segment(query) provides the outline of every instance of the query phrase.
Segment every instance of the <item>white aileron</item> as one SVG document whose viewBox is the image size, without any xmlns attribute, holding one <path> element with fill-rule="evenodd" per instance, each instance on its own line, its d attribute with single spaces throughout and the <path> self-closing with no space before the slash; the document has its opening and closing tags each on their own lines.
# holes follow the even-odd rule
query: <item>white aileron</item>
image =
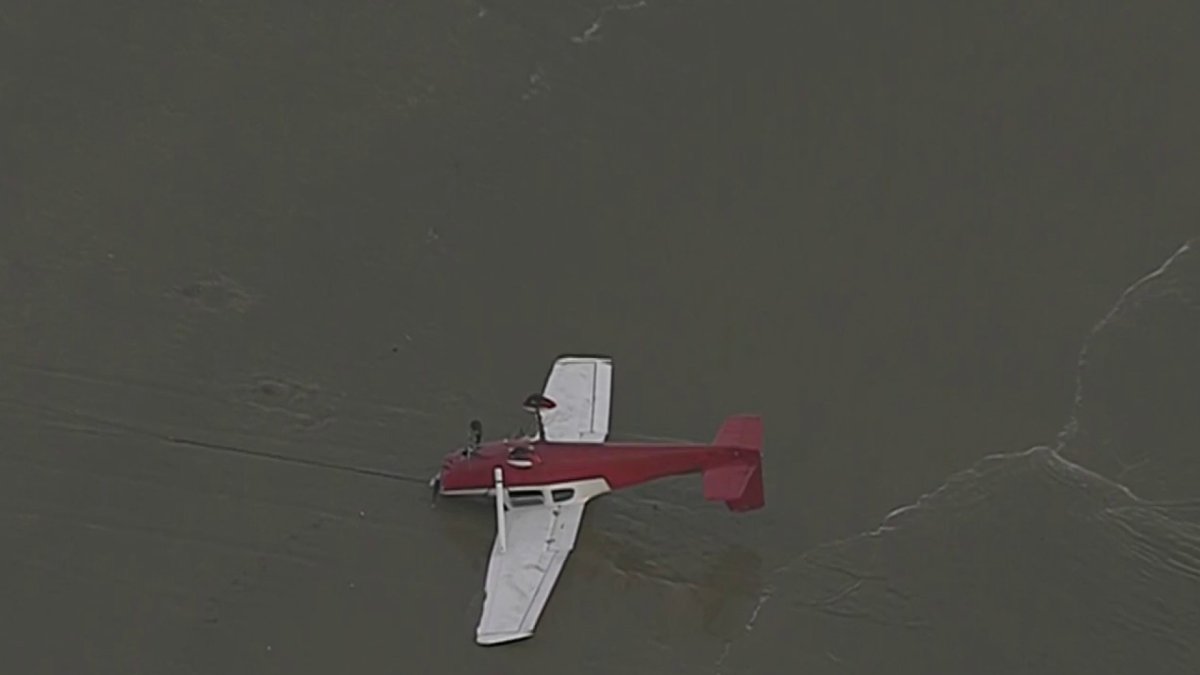
<svg viewBox="0 0 1200 675">
<path fill-rule="evenodd" d="M 555 407 L 542 413 L 546 440 L 553 442 L 603 443 L 608 437 L 611 400 L 612 376 L 612 359 L 600 357 L 561 357 L 553 363 L 542 394 L 554 402 Z"/>
</svg>

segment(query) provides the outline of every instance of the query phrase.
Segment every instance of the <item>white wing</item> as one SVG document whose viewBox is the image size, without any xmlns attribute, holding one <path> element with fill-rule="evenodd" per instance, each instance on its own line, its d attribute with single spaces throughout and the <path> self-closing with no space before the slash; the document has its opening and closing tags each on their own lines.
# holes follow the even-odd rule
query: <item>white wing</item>
<svg viewBox="0 0 1200 675">
<path fill-rule="evenodd" d="M 612 379 L 612 359 L 600 357 L 562 357 L 554 362 L 542 394 L 555 403 L 555 407 L 544 412 L 543 419 L 546 441 L 602 443 L 606 440 L 609 428 Z"/>
<path fill-rule="evenodd" d="M 525 506 L 509 509 L 505 515 L 506 527 L 506 544 L 502 549 L 499 537 L 494 543 L 486 579 L 483 612 L 477 628 L 477 643 L 487 645 L 513 641 L 531 636 L 575 541 L 583 512 L 584 503 Z"/>
</svg>

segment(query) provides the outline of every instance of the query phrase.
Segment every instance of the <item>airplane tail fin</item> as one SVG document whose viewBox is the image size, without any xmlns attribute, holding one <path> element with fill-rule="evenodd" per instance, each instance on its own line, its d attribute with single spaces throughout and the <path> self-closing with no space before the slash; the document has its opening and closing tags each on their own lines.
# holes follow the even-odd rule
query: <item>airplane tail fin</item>
<svg viewBox="0 0 1200 675">
<path fill-rule="evenodd" d="M 761 453 L 763 430 L 761 417 L 749 415 L 740 415 L 727 418 L 717 433 L 712 445 L 737 451 L 737 456 L 731 462 L 710 468 L 703 473 L 704 498 L 715 501 L 724 501 L 731 511 L 748 511 L 763 507 L 765 503 L 762 474 Z"/>
</svg>

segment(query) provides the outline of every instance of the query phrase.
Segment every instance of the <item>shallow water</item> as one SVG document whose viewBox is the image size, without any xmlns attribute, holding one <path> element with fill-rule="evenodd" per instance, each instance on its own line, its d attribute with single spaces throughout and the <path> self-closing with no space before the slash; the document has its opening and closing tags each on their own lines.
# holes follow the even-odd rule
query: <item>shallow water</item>
<svg viewBox="0 0 1200 675">
<path fill-rule="evenodd" d="M 647 3 L 291 4 L 285 11 L 265 3 L 20 3 L 0 11 L 0 511 L 0 587 L 13 624 L 0 646 L 17 672 L 563 672 L 1194 672 L 1198 663 L 1195 510 L 1174 504 L 1195 496 L 1192 426 L 1148 424 L 1147 411 L 1192 409 L 1195 383 L 1163 363 L 1196 361 L 1189 301 L 1126 321 L 1154 339 L 1113 339 L 1117 377 L 1077 376 L 1081 350 L 1126 289 L 1167 260 L 1196 230 L 1195 139 L 1190 6 L 1074 12 L 1035 5 L 987 13 L 955 7 L 802 9 L 781 3 Z M 486 504 L 430 503 L 424 481 L 476 416 L 494 436 L 526 423 L 518 402 L 538 386 L 557 353 L 608 352 L 616 361 L 614 433 L 708 440 L 726 414 L 757 410 L 766 418 L 766 510 L 740 516 L 701 500 L 697 479 L 671 479 L 589 505 L 581 536 L 534 640 L 487 650 L 471 642 L 493 526 Z"/>
</svg>

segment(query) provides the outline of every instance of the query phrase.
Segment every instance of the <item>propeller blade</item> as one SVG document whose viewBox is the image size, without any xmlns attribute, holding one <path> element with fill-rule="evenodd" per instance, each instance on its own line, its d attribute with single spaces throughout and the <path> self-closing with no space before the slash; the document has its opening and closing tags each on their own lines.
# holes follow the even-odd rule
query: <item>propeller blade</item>
<svg viewBox="0 0 1200 675">
<path fill-rule="evenodd" d="M 431 490 L 430 506 L 435 506 L 440 495 L 440 475 L 435 475 L 430 481 L 429 483 Z"/>
</svg>

